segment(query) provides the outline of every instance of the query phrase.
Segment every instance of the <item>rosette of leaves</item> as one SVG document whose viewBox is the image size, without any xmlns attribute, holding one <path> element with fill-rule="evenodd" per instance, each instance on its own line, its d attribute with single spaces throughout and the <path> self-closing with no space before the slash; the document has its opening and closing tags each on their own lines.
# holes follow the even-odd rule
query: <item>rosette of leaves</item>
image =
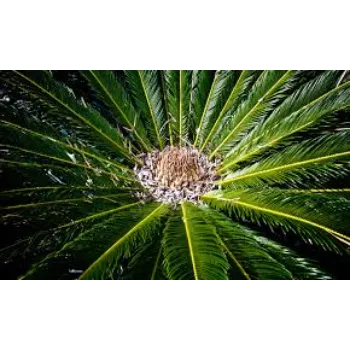
<svg viewBox="0 0 350 350">
<path fill-rule="evenodd" d="M 297 246 L 310 247 L 310 251 L 325 251 L 341 255 L 347 254 L 350 242 L 349 229 L 349 187 L 336 185 L 347 183 L 350 157 L 350 133 L 347 122 L 350 103 L 350 84 L 344 71 L 203 71 L 85 71 L 77 72 L 25 71 L 1 72 L 0 130 L 1 136 L 0 156 L 1 176 L 1 240 L 0 260 L 3 273 L 22 279 L 324 279 L 330 278 L 308 254 L 298 252 Z M 202 205 L 184 202 L 175 207 L 161 202 L 139 199 L 143 190 L 132 169 L 140 161 L 139 154 L 164 149 L 167 145 L 195 147 L 211 159 L 220 158 L 218 189 L 201 196 Z"/>
</svg>

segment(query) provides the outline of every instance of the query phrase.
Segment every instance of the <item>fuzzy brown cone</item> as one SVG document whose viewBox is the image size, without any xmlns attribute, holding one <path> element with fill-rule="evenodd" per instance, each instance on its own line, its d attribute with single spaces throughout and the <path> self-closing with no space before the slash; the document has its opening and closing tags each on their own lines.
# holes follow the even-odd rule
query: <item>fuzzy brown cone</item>
<svg viewBox="0 0 350 350">
<path fill-rule="evenodd" d="M 208 192 L 214 188 L 215 170 L 217 166 L 217 161 L 212 162 L 203 154 L 199 153 L 195 148 L 189 147 L 167 147 L 161 151 L 155 151 L 142 156 L 144 164 L 140 167 L 135 167 L 135 172 L 141 183 L 148 191 L 153 198 L 159 201 L 170 203 L 176 203 L 187 200 L 196 202 L 201 194 Z"/>
</svg>

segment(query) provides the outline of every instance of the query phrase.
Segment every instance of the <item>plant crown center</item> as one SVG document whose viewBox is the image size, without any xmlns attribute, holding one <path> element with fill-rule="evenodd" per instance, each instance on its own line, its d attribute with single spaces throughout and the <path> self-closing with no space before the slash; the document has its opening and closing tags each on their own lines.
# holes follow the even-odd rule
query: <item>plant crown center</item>
<svg viewBox="0 0 350 350">
<path fill-rule="evenodd" d="M 205 154 L 197 152 L 199 151 L 192 147 L 179 147 L 167 146 L 162 151 L 156 150 L 146 154 L 138 155 L 144 163 L 140 166 L 135 166 L 134 170 L 141 184 L 147 191 L 150 196 L 157 201 L 174 204 L 186 201 L 199 202 L 199 196 L 213 189 L 215 185 L 213 181 L 217 179 L 216 173 L 217 161 L 211 162 Z"/>
</svg>

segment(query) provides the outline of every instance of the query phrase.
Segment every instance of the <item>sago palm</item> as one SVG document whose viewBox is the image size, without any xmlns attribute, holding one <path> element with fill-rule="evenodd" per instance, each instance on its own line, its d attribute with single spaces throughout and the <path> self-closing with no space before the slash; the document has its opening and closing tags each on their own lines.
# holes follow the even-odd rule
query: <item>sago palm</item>
<svg viewBox="0 0 350 350">
<path fill-rule="evenodd" d="M 298 244 L 317 250 L 346 255 L 350 244 L 349 190 L 346 186 L 350 167 L 350 133 L 346 121 L 350 104 L 350 83 L 343 71 L 87 71 L 75 72 L 27 71 L 1 72 L 3 91 L 1 102 L 1 148 L 2 202 L 1 213 L 3 242 L 0 254 L 2 269 L 12 265 L 21 279 L 323 279 L 330 278 L 311 257 L 297 251 Z M 285 242 L 295 242 L 287 248 Z M 339 178 L 345 185 L 339 187 Z"/>
</svg>

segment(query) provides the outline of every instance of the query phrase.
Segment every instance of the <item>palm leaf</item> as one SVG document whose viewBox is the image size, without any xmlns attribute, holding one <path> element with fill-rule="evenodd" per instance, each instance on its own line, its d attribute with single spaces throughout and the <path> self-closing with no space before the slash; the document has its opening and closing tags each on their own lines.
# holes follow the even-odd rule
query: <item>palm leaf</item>
<svg viewBox="0 0 350 350">
<path fill-rule="evenodd" d="M 10 219 L 14 220 L 13 225 L 28 228 L 28 224 L 24 222 L 29 220 L 29 224 L 40 226 L 42 230 L 38 232 L 24 232 L 19 240 L 14 240 L 0 251 L 1 258 L 5 260 L 10 261 L 19 257 L 26 260 L 35 261 L 39 259 L 43 259 L 56 250 L 58 250 L 65 244 L 75 239 L 78 234 L 90 227 L 100 223 L 119 212 L 127 210 L 134 210 L 140 206 L 141 202 L 136 202 L 129 198 L 121 197 L 111 201 L 104 199 L 99 199 L 89 196 L 86 201 L 79 202 L 79 205 L 71 205 L 67 207 L 67 203 L 55 203 L 51 206 L 22 208 L 14 208 L 10 215 L 2 215 L 2 219 L 8 222 Z M 55 194 L 59 198 L 62 196 L 50 192 L 50 197 L 54 198 Z M 12 249 L 13 245 L 17 249 Z M 31 224 L 32 217 L 34 220 Z M 29 216 L 26 212 L 30 212 Z"/>
<path fill-rule="evenodd" d="M 88 279 L 103 278 L 107 270 L 113 273 L 118 258 L 129 251 L 131 247 L 141 240 L 145 241 L 159 226 L 162 220 L 167 213 L 169 209 L 165 204 L 148 204 L 143 210 L 147 215 L 142 217 L 142 220 L 138 219 L 138 222 L 128 229 L 126 233 L 117 240 L 100 256 L 88 267 L 80 277 L 80 279 Z"/>
<path fill-rule="evenodd" d="M 257 76 L 260 72 L 245 70 L 240 72 L 236 82 L 233 87 L 217 117 L 208 134 L 202 144 L 199 150 L 203 151 L 208 143 L 210 143 L 214 140 L 212 140 L 219 130 L 226 127 L 229 117 L 238 105 L 244 95 L 250 87 L 252 83 Z"/>
<path fill-rule="evenodd" d="M 76 161 L 76 154 L 80 155 L 81 157 L 89 160 L 89 164 L 93 163 L 97 161 L 98 166 L 101 166 L 110 170 L 116 167 L 116 172 L 122 171 L 123 172 L 132 174 L 130 169 L 115 160 L 111 160 L 106 156 L 96 152 L 93 148 L 86 146 L 74 144 L 74 145 L 68 140 L 63 140 L 59 136 L 47 131 L 43 132 L 43 126 L 40 131 L 31 125 L 31 130 L 20 125 L 9 122 L 5 120 L 0 120 L 0 130 L 2 130 L 6 136 L 6 141 L 13 143 L 13 146 L 19 143 L 14 143 L 19 137 L 21 135 L 21 143 L 25 147 L 32 144 L 41 143 L 40 146 L 42 146 L 44 142 L 46 146 L 37 148 L 40 150 L 45 149 L 47 144 L 49 149 L 55 144 L 56 150 L 60 150 L 59 155 L 62 155 L 62 151 L 65 150 L 65 156 L 63 159 L 68 155 L 68 159 Z M 26 138 L 24 143 L 22 138 Z"/>
<path fill-rule="evenodd" d="M 107 145 L 110 151 L 116 152 L 127 159 L 131 158 L 124 138 L 95 110 L 87 106 L 84 102 L 78 103 L 74 96 L 64 85 L 53 80 L 49 73 L 44 72 L 32 71 L 21 72 L 15 71 L 15 75 L 11 75 L 9 82 L 16 85 L 24 91 L 38 99 L 48 107 L 48 114 L 44 116 L 46 119 L 51 118 L 53 125 L 59 122 L 59 126 L 66 125 L 69 130 L 72 125 L 80 125 L 79 133 L 84 134 L 86 140 L 93 140 L 94 144 L 99 146 L 105 150 Z"/>
<path fill-rule="evenodd" d="M 230 220 L 222 214 L 210 209 L 206 209 L 208 216 L 212 219 L 215 224 L 217 232 L 220 237 L 221 243 L 225 250 L 231 266 L 229 271 L 230 279 L 328 279 L 329 277 L 306 259 L 300 257 L 293 251 L 284 247 L 273 241 L 262 236 L 259 233 Z"/>
<path fill-rule="evenodd" d="M 179 100 L 179 72 L 175 70 L 166 70 L 168 71 L 163 71 L 164 91 L 165 92 L 164 96 L 166 103 L 167 108 L 169 117 L 169 137 L 171 145 L 175 144 L 175 139 L 177 139 L 176 133 L 178 132 L 179 106 L 180 105 Z"/>
<path fill-rule="evenodd" d="M 345 108 L 350 105 L 350 83 L 348 82 L 336 87 L 335 86 L 336 81 L 339 74 L 337 71 L 328 71 L 320 75 L 302 86 L 285 99 L 281 105 L 277 107 L 266 121 L 257 125 L 255 129 L 244 137 L 241 142 L 234 147 L 229 153 L 229 157 L 224 162 L 222 170 L 229 168 L 242 161 L 248 160 L 262 152 L 285 141 L 292 135 L 305 129 L 309 128 L 326 116 L 334 112 Z"/>
<path fill-rule="evenodd" d="M 178 131 L 179 139 L 179 144 L 180 148 L 183 143 L 189 143 L 188 137 L 188 133 L 190 125 L 191 101 L 192 74 L 192 71 L 187 71 L 181 70 L 179 73 L 179 104 L 180 102 L 179 109 L 179 133 Z"/>
<path fill-rule="evenodd" d="M 206 98 L 204 107 L 199 122 L 198 127 L 196 131 L 196 137 L 194 142 L 194 146 L 201 145 L 214 126 L 217 119 L 220 115 L 220 113 L 225 107 L 226 102 L 230 97 L 231 92 L 238 78 L 239 72 L 237 71 L 217 71 L 211 85 L 209 93 Z"/>
<path fill-rule="evenodd" d="M 87 215 L 86 214 L 83 216 L 69 222 L 65 224 L 61 225 L 54 229 L 62 230 L 61 229 L 80 227 L 83 223 L 83 225 L 86 223 L 96 222 L 96 220 L 100 220 L 100 219 L 113 214 L 113 215 L 117 212 L 122 211 L 126 209 L 137 207 L 141 205 L 143 203 L 140 201 L 132 201 L 128 200 L 127 204 L 116 207 L 115 204 L 110 205 L 110 209 L 98 210 L 96 213 L 96 209 Z"/>
<path fill-rule="evenodd" d="M 292 193 L 277 189 L 261 190 L 243 190 L 234 190 L 204 195 L 202 199 L 212 207 L 223 211 L 238 218 L 243 221 L 247 220 L 262 225 L 267 225 L 273 232 L 275 227 L 285 232 L 289 232 L 293 233 L 302 239 L 306 244 L 313 244 L 320 247 L 325 250 L 340 252 L 344 252 L 346 246 L 350 245 L 350 239 L 347 235 L 349 224 L 344 218 L 344 214 L 348 211 L 350 202 L 343 198 L 329 198 L 328 196 L 320 194 L 316 195 Z M 333 210 L 337 207 L 337 213 Z"/>
<path fill-rule="evenodd" d="M 41 148 L 46 151 L 42 154 L 41 152 L 14 146 L 6 144 L 0 144 L 0 149 L 4 156 L 0 160 L 1 162 L 8 163 L 14 163 L 13 159 L 24 159 L 32 161 L 34 165 L 36 159 L 41 163 L 51 166 L 55 165 L 56 163 L 63 164 L 67 167 L 79 167 L 85 169 L 90 172 L 93 172 L 116 178 L 116 179 L 130 181 L 130 177 L 125 176 L 121 173 L 111 172 L 96 168 L 92 167 L 90 163 L 86 164 L 77 163 L 75 157 L 72 161 L 70 158 L 70 154 L 65 153 L 65 159 L 54 155 L 48 154 L 47 149 Z M 51 163 L 44 163 L 47 158 Z M 27 166 L 32 163 L 26 162 Z M 54 148 L 57 150 L 57 146 Z"/>
<path fill-rule="evenodd" d="M 230 119 L 222 134 L 215 144 L 216 148 L 210 153 L 210 158 L 213 158 L 218 151 L 227 152 L 232 148 L 232 141 L 236 142 L 239 134 L 245 132 L 267 114 L 293 85 L 295 81 L 295 71 L 264 71 L 260 76 L 252 88 L 246 100 L 239 106 Z"/>
<path fill-rule="evenodd" d="M 58 185 L 62 186 L 83 187 L 87 190 L 94 188 L 130 188 L 130 186 L 125 186 L 116 175 L 112 174 L 111 176 L 101 176 L 101 173 L 97 171 L 91 171 L 82 167 L 76 167 L 72 165 L 68 167 L 49 162 L 41 163 L 21 161 L 14 161 L 7 159 L 0 159 L 0 164 L 3 172 L 4 171 L 11 176 L 19 178 L 25 171 L 27 177 L 25 182 L 17 186 L 22 187 L 37 187 Z M 132 188 L 141 190 L 139 185 L 134 182 Z M 4 148 L 6 154 L 10 153 L 8 149 Z"/>
<path fill-rule="evenodd" d="M 76 238 L 67 243 L 58 251 L 51 254 L 41 261 L 33 266 L 32 269 L 22 278 L 37 278 L 43 273 L 58 274 L 55 278 L 60 278 L 64 272 L 67 273 L 71 263 L 67 257 L 74 253 L 76 268 L 85 270 L 79 278 L 86 279 L 114 278 L 120 263 L 120 258 L 129 256 L 136 242 L 140 240 L 144 240 L 152 234 L 156 230 L 160 223 L 161 218 L 167 213 L 168 209 L 164 204 L 149 204 L 142 207 L 124 210 L 114 213 L 111 217 L 80 231 Z M 94 243 L 94 250 L 87 254 L 85 248 L 91 244 L 92 240 Z M 54 267 L 57 263 L 60 268 L 56 271 L 48 271 L 49 267 Z"/>
<path fill-rule="evenodd" d="M 208 98 L 211 88 L 215 74 L 215 71 L 203 70 L 199 70 L 197 71 L 193 71 L 192 78 L 192 95 L 191 102 L 192 100 L 191 109 L 191 122 L 189 132 L 189 138 L 193 143 L 197 135 L 197 130 L 199 126 L 200 120 L 204 110 L 206 107 L 206 102 Z"/>
<path fill-rule="evenodd" d="M 39 121 L 22 110 L 18 110 L 13 106 L 6 106 L 2 103 L 0 110 L 1 117 L 6 119 L 0 120 L 0 130 L 2 134 L 2 166 L 13 173 L 19 172 L 21 167 L 32 174 L 27 179 L 27 187 L 33 187 L 37 184 L 42 187 L 47 181 L 49 186 L 53 182 L 61 185 L 68 184 L 78 186 L 85 185 L 88 189 L 91 185 L 105 187 L 124 186 L 124 183 L 132 181 L 134 174 L 123 162 L 112 153 L 97 151 L 95 147 L 81 140 L 59 133 L 48 124 Z"/>
<path fill-rule="evenodd" d="M 105 200 L 114 201 L 114 199 L 109 198 L 115 191 L 119 192 L 128 187 L 130 193 L 131 187 L 124 185 L 133 181 L 132 173 L 127 167 L 109 159 L 104 154 L 98 153 L 92 147 L 74 144 L 69 139 L 65 138 L 32 119 L 9 113 L 10 118 L 21 120 L 23 124 L 32 129 L 28 129 L 18 124 L 11 123 L 5 120 L 0 120 L 0 129 L 3 135 L 3 141 L 8 143 L 0 145 L 2 152 L 1 166 L 9 171 L 11 167 L 23 167 L 27 170 L 37 168 L 36 175 L 29 178 L 36 181 L 31 184 L 27 183 L 28 190 L 25 194 L 21 191 L 11 192 L 11 198 L 5 195 L 6 201 L 14 202 L 16 192 L 21 194 L 23 200 L 29 195 L 34 199 L 33 189 L 28 185 L 35 186 L 35 182 L 41 186 L 49 180 L 48 186 L 53 182 L 60 185 L 59 187 L 64 189 L 61 193 L 67 193 L 68 183 L 76 189 L 80 188 L 84 190 L 84 195 L 80 198 L 57 198 L 57 191 L 52 191 L 53 197 L 44 199 L 44 193 L 40 193 L 40 201 L 32 201 L 32 203 L 13 203 L 12 208 L 29 207 L 33 215 L 37 211 L 41 218 L 47 217 L 40 208 L 43 205 L 51 205 L 51 211 L 59 204 L 76 205 L 80 202 L 92 202 L 91 198 L 96 199 L 100 193 L 96 193 L 97 189 L 107 189 L 106 193 L 102 196 Z M 70 188 L 69 196 L 73 193 Z M 138 185 L 132 187 L 137 190 Z M 49 197 L 46 191 L 45 197 Z M 129 200 L 132 195 L 128 195 Z"/>
<path fill-rule="evenodd" d="M 153 145 L 158 145 L 161 149 L 163 148 L 167 137 L 167 128 L 163 126 L 166 122 L 166 116 L 162 97 L 161 82 L 158 71 L 142 71 L 139 70 L 135 71 L 126 71 L 125 74 L 130 87 L 131 93 L 140 112 L 141 116 L 143 116 L 144 124 L 147 128 L 148 134 L 152 136 Z"/>
<path fill-rule="evenodd" d="M 174 143 L 172 130 L 171 115 L 169 111 L 169 102 L 170 92 L 168 89 L 170 88 L 169 81 L 169 71 L 165 71 L 161 70 L 163 71 L 159 71 L 161 86 L 164 104 L 164 106 L 166 117 L 165 127 L 168 129 L 169 144 L 172 146 Z M 172 98 L 170 102 L 173 102 Z M 170 107 L 173 108 L 173 106 Z"/>
<path fill-rule="evenodd" d="M 176 140 L 180 147 L 184 143 L 188 143 L 188 132 L 190 125 L 189 118 L 191 99 L 191 87 L 192 81 L 191 79 L 192 71 L 165 71 L 166 93 L 166 98 L 168 102 L 168 112 L 170 116 L 170 123 L 171 137 Z"/>
<path fill-rule="evenodd" d="M 4 139 L 9 140 L 9 142 L 14 143 L 14 139 L 19 138 L 23 134 L 30 136 L 33 144 L 38 140 L 50 141 L 66 148 L 68 152 L 73 153 L 77 152 L 83 156 L 97 160 L 100 165 L 116 167 L 124 171 L 130 171 L 128 164 L 125 164 L 125 158 L 121 158 L 116 152 L 112 152 L 108 149 L 105 150 L 97 147 L 94 143 L 90 143 L 89 138 L 85 139 L 83 132 L 80 139 L 80 132 L 71 132 L 66 130 L 59 122 L 52 125 L 53 118 L 46 119 L 45 112 L 34 113 L 31 107 L 24 105 L 27 101 L 20 101 L 20 105 L 12 104 L 0 103 L 0 122 L 1 128 L 4 128 Z M 65 120 L 62 118 L 56 118 L 56 120 Z"/>
<path fill-rule="evenodd" d="M 296 184 L 306 179 L 315 179 L 320 183 L 331 178 L 339 177 L 342 174 L 348 173 L 349 167 L 338 162 L 348 162 L 350 158 L 350 133 L 345 131 L 335 134 L 322 136 L 313 140 L 307 140 L 299 144 L 288 147 L 283 151 L 275 154 L 252 165 L 232 173 L 231 173 L 220 182 L 223 185 L 233 184 L 258 185 L 265 183 L 277 182 L 281 183 L 285 181 Z"/>
<path fill-rule="evenodd" d="M 118 120 L 131 135 L 135 135 L 137 141 L 145 150 L 149 150 L 150 148 L 143 125 L 138 114 L 135 110 L 131 102 L 129 97 L 123 88 L 117 81 L 112 71 L 102 71 L 104 70 L 94 71 L 82 71 L 82 73 L 86 79 L 90 82 L 91 86 L 96 90 L 118 118 Z"/>
<path fill-rule="evenodd" d="M 181 204 L 181 209 L 176 212 L 168 221 L 165 228 L 164 239 L 163 243 L 165 268 L 167 275 L 170 279 L 227 279 L 227 274 L 228 264 L 217 237 L 214 226 L 207 222 L 203 216 L 203 212 L 193 204 L 185 202 Z"/>
<path fill-rule="evenodd" d="M 124 272 L 119 273 L 120 279 L 135 280 L 145 280 L 166 279 L 166 278 L 163 272 L 162 262 L 163 252 L 163 248 L 161 243 L 163 236 L 161 235 L 151 239 L 143 244 L 136 247 L 136 250 L 128 260 L 123 264 L 121 270 Z"/>
</svg>

